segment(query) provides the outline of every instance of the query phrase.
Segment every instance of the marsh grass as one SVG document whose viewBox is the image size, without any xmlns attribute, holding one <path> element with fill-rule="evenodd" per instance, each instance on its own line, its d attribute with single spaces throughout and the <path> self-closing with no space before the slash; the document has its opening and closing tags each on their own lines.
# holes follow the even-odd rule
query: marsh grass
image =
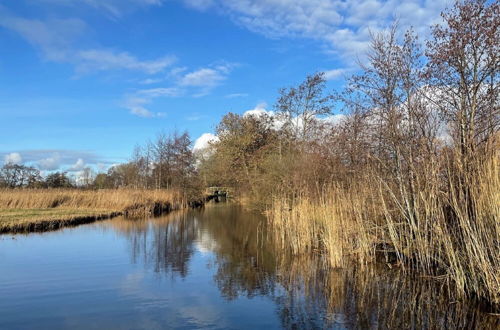
<svg viewBox="0 0 500 330">
<path fill-rule="evenodd" d="M 186 202 L 181 194 L 175 191 L 165 190 L 106 189 L 100 190 L 58 189 L 49 190 L 42 189 L 6 189 L 0 191 L 0 232 L 40 231 L 58 228 L 67 225 L 89 222 L 121 214 L 130 217 L 144 217 L 159 214 L 185 206 Z"/>
<path fill-rule="evenodd" d="M 372 214 L 381 214 L 382 209 L 369 198 L 365 198 L 368 192 L 365 188 L 346 190 L 338 186 L 331 186 L 322 191 L 317 200 L 305 195 L 299 195 L 290 200 L 282 197 L 275 199 L 269 212 L 271 224 L 274 229 L 274 234 L 281 247 L 290 250 L 292 254 L 309 253 L 324 250 L 328 257 L 332 267 L 343 267 L 352 257 L 364 264 L 371 262 L 376 254 L 374 243 L 377 242 L 377 227 Z"/>
<path fill-rule="evenodd" d="M 318 195 L 301 193 L 293 196 L 276 196 L 268 213 L 268 218 L 279 246 L 284 251 L 296 255 L 320 251 L 325 254 L 331 267 L 344 267 L 352 262 L 367 266 L 381 255 L 384 262 L 398 265 L 406 272 L 419 272 L 423 275 L 445 279 L 461 294 L 478 296 L 493 304 L 500 304 L 500 193 L 499 158 L 496 152 L 493 156 L 479 158 L 466 170 L 457 162 L 449 159 L 441 163 L 442 172 L 432 168 L 426 168 L 421 177 L 416 180 L 414 193 L 410 193 L 404 185 L 392 184 L 372 176 L 372 180 L 367 180 L 344 187 L 333 185 L 325 188 Z"/>
</svg>

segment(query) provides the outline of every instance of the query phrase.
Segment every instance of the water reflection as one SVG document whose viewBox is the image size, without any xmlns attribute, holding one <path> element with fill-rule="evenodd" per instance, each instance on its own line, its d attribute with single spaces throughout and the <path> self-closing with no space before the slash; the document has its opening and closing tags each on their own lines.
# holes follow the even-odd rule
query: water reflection
<svg viewBox="0 0 500 330">
<path fill-rule="evenodd" d="M 439 281 L 419 278 L 388 269 L 356 270 L 328 270 L 320 256 L 306 256 L 292 258 L 275 254 L 272 240 L 266 236 L 265 222 L 261 216 L 244 211 L 239 207 L 213 206 L 199 211 L 181 212 L 150 221 L 115 220 L 111 222 L 114 229 L 126 238 L 129 244 L 132 262 L 143 265 L 161 276 L 186 278 L 190 273 L 191 259 L 196 252 L 211 254 L 213 261 L 206 267 L 213 267 L 214 272 L 213 279 L 222 297 L 228 301 L 234 301 L 240 298 L 266 297 L 274 302 L 282 326 L 286 328 L 328 328 L 351 329 L 387 328 L 394 329 L 495 329 L 500 327 L 499 317 L 481 311 L 478 304 L 471 301 L 462 301 L 451 295 L 444 280 Z"/>
<path fill-rule="evenodd" d="M 114 228 L 125 236 L 130 244 L 131 258 L 133 263 L 139 263 L 151 268 L 157 273 L 169 274 L 173 276 L 187 277 L 189 270 L 189 262 L 192 255 L 195 251 L 195 247 L 194 243 L 199 235 L 198 220 L 186 212 L 179 212 L 171 215 L 151 221 L 145 220 L 131 220 L 123 219 L 113 222 Z"/>
</svg>

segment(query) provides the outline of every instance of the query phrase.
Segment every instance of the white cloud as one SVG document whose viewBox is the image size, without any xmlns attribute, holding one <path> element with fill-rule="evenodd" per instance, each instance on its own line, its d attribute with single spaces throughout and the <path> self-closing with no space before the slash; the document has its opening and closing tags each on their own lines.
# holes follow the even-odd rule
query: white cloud
<svg viewBox="0 0 500 330">
<path fill-rule="evenodd" d="M 254 116 L 259 117 L 264 114 L 273 115 L 274 113 L 275 112 L 266 110 L 267 104 L 266 102 L 261 102 L 256 105 L 255 108 L 248 110 L 244 112 L 243 116 Z"/>
<path fill-rule="evenodd" d="M 19 154 L 21 153 L 14 152 L 6 155 L 5 155 L 4 159 L 4 163 L 7 164 L 21 164 L 22 162 L 22 156 Z"/>
<path fill-rule="evenodd" d="M 193 147 L 193 151 L 199 151 L 204 149 L 208 147 L 210 142 L 216 142 L 220 139 L 218 137 L 211 133 L 204 133 L 199 137 L 197 138 L 195 142 Z"/>
<path fill-rule="evenodd" d="M 54 149 L 26 149 L 11 153 L 7 152 L 0 152 L 0 161 L 13 158 L 16 159 L 17 155 L 7 157 L 12 154 L 19 154 L 23 163 L 33 165 L 37 165 L 40 169 L 40 162 L 42 162 L 42 166 L 53 167 L 57 162 L 61 166 L 70 167 L 75 164 L 75 160 L 84 159 L 87 165 L 100 163 L 108 166 L 110 163 L 120 161 L 126 161 L 126 159 L 102 157 L 102 156 L 92 151 L 86 150 L 76 150 Z"/>
<path fill-rule="evenodd" d="M 182 86 L 207 87 L 211 87 L 217 85 L 221 81 L 225 79 L 225 78 L 221 73 L 216 70 L 209 68 L 204 68 L 188 73 L 182 77 L 179 83 Z"/>
<path fill-rule="evenodd" d="M 152 112 L 141 106 L 134 106 L 130 108 L 130 113 L 136 115 L 140 117 L 149 118 L 155 117 L 155 113 Z"/>
<path fill-rule="evenodd" d="M 79 158 L 75 163 L 75 164 L 70 167 L 69 170 L 70 171 L 81 171 L 85 167 L 85 163 L 83 159 L 81 158 Z"/>
<path fill-rule="evenodd" d="M 46 170 L 48 171 L 55 170 L 59 169 L 60 165 L 61 158 L 59 154 L 60 153 L 54 153 L 53 155 L 47 158 L 39 160 L 38 163 L 38 167 L 42 170 Z"/>
<path fill-rule="evenodd" d="M 347 117 L 343 114 L 333 114 L 335 115 L 330 115 L 326 117 L 319 119 L 334 126 L 338 125 L 342 123 L 346 120 Z"/>
<path fill-rule="evenodd" d="M 109 50 L 104 50 L 93 49 L 80 51 L 76 55 L 78 60 L 76 68 L 78 72 L 84 72 L 101 71 L 122 69 L 140 71 L 149 74 L 155 74 L 161 72 L 166 68 L 175 62 L 176 58 L 173 56 L 166 56 L 158 59 L 146 61 L 140 60 L 126 52 L 117 52 Z"/>
<path fill-rule="evenodd" d="M 347 70 L 345 69 L 334 69 L 330 70 L 324 71 L 324 78 L 327 80 L 334 80 L 340 78 L 345 74 Z"/>
<path fill-rule="evenodd" d="M 144 106 L 151 103 L 151 98 L 144 98 L 136 97 L 132 96 L 127 99 L 124 106 L 128 109 L 131 114 L 141 117 L 147 118 L 160 117 L 164 117 L 166 113 L 160 112 L 155 113 L 149 110 Z"/>
<path fill-rule="evenodd" d="M 146 105 L 151 104 L 154 99 L 164 97 L 176 97 L 184 95 L 188 93 L 195 97 L 200 97 L 208 94 L 218 85 L 225 80 L 236 64 L 230 63 L 223 63 L 200 69 L 186 73 L 187 68 L 183 67 L 173 68 L 168 75 L 175 81 L 173 87 L 162 87 L 139 90 L 133 94 L 126 97 L 124 107 L 129 109 L 130 113 L 139 116 L 149 118 L 166 116 L 162 112 L 155 113 L 146 108 Z"/>
<path fill-rule="evenodd" d="M 440 12 L 453 0 L 437 0 L 433 1 L 415 0 L 269 0 L 184 0 L 185 5 L 198 10 L 206 10 L 211 9 L 229 17 L 236 23 L 254 32 L 259 33 L 271 38 L 290 37 L 310 38 L 324 42 L 329 51 L 342 56 L 349 61 L 354 60 L 356 55 L 364 52 L 367 48 L 370 37 L 369 31 L 379 31 L 387 27 L 394 19 L 398 19 L 403 29 L 413 25 L 422 36 L 428 35 L 428 27 L 440 20 Z"/>
<path fill-rule="evenodd" d="M 181 71 L 172 74 L 177 76 L 177 82 L 179 86 L 187 88 L 196 88 L 199 90 L 193 95 L 196 97 L 204 96 L 210 93 L 212 89 L 219 85 L 222 81 L 226 80 L 228 75 L 237 64 L 231 63 L 223 63 L 195 70 L 184 74 L 179 74 L 185 71 L 185 68 Z"/>
</svg>

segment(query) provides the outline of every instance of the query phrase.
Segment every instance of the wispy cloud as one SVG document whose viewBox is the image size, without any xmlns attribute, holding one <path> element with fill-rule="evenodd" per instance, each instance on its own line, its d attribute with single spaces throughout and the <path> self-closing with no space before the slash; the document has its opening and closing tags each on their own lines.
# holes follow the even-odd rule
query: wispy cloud
<svg viewBox="0 0 500 330">
<path fill-rule="evenodd" d="M 118 18 L 122 16 L 127 13 L 134 11 L 136 9 L 144 8 L 150 6 L 158 6 L 162 5 L 166 1 L 162 0 L 39 0 L 37 1 L 53 4 L 66 6 L 70 6 L 78 8 L 82 6 L 87 6 L 93 8 L 98 11 L 100 11 L 109 16 L 113 18 Z"/>
<path fill-rule="evenodd" d="M 9 11 L 4 7 L 0 5 L 0 27 L 8 29 L 17 33 L 43 54 L 42 55 L 48 60 L 55 61 L 66 61 L 70 55 L 70 50 L 75 39 L 82 35 L 86 27 L 85 22 L 79 19 L 74 18 L 68 19 L 49 19 L 45 20 L 33 19 L 29 19 L 16 16 Z"/>
<path fill-rule="evenodd" d="M 208 68 L 203 68 L 198 70 L 188 73 L 182 77 L 179 83 L 181 86 L 200 87 L 212 87 L 216 85 L 221 81 L 226 78 L 218 71 L 214 69 Z"/>
<path fill-rule="evenodd" d="M 227 79 L 229 74 L 237 64 L 224 62 L 221 64 L 214 64 L 191 71 L 186 67 L 179 67 L 171 69 L 166 79 L 151 80 L 154 82 L 168 80 L 171 82 L 171 87 L 162 87 L 139 90 L 132 94 L 126 95 L 124 105 L 128 109 L 131 114 L 146 118 L 162 117 L 166 115 L 164 112 L 154 112 L 145 107 L 158 98 L 187 96 L 198 97 L 206 96 L 211 93 L 213 89 Z M 187 119 L 191 121 L 197 119 Z"/>
<path fill-rule="evenodd" d="M 182 92 L 181 90 L 175 87 L 169 88 L 156 88 L 139 90 L 132 95 L 127 96 L 124 104 L 125 108 L 129 109 L 129 112 L 134 115 L 145 118 L 162 117 L 166 116 L 166 114 L 162 112 L 153 112 L 146 108 L 146 105 L 151 104 L 154 99 L 162 97 L 173 97 L 180 96 Z"/>
<path fill-rule="evenodd" d="M 144 97 L 144 98 L 133 96 L 126 98 L 124 107 L 128 109 L 130 113 L 137 116 L 146 118 L 161 117 L 165 116 L 165 113 L 161 112 L 153 112 L 144 107 L 152 102 L 152 98 L 148 98 Z"/>
<path fill-rule="evenodd" d="M 76 162 L 70 167 L 69 167 L 68 171 L 79 171 L 83 170 L 85 166 L 85 162 L 82 158 L 78 158 Z"/>
<path fill-rule="evenodd" d="M 423 1 L 419 0 L 393 0 L 389 1 L 375 0 L 282 0 L 278 1 L 260 0 L 183 0 L 186 5 L 197 10 L 213 10 L 229 17 L 237 24 L 249 30 L 266 36 L 270 38 L 295 37 L 316 39 L 324 43 L 328 52 L 337 54 L 350 61 L 367 49 L 370 37 L 370 31 L 378 31 L 387 27 L 396 17 L 403 28 L 414 26 L 420 34 L 427 35 L 429 26 L 440 20 L 440 13 L 452 0 Z"/>
<path fill-rule="evenodd" d="M 156 88 L 139 90 L 137 93 L 138 94 L 148 98 L 165 97 L 174 97 L 179 96 L 183 93 L 182 92 L 179 88 L 173 87 L 169 87 L 171 88 Z"/>
<path fill-rule="evenodd" d="M 336 69 L 328 70 L 324 71 L 324 78 L 327 80 L 335 80 L 340 78 L 347 73 L 348 70 L 346 69 L 340 68 L 342 69 Z"/>
<path fill-rule="evenodd" d="M 174 55 L 166 55 L 152 60 L 142 60 L 127 52 L 102 48 L 83 48 L 78 45 L 79 38 L 88 30 L 87 24 L 82 20 L 76 18 L 60 19 L 32 19 L 16 16 L 0 4 L 0 27 L 8 29 L 17 33 L 37 49 L 46 60 L 74 64 L 77 74 L 89 73 L 100 71 L 123 70 L 136 71 L 148 74 L 155 74 L 163 71 L 177 60 Z"/>
<path fill-rule="evenodd" d="M 231 93 L 233 94 L 229 94 L 225 95 L 225 98 L 241 98 L 246 97 L 249 95 L 246 93 Z"/>
<path fill-rule="evenodd" d="M 149 85 L 161 83 L 164 80 L 160 78 L 149 78 L 139 81 L 139 84 L 144 85 Z"/>
<path fill-rule="evenodd" d="M 76 54 L 77 58 L 76 67 L 77 71 L 83 73 L 88 72 L 114 70 L 121 70 L 119 69 L 139 71 L 149 74 L 155 74 L 163 71 L 168 67 L 172 65 L 176 60 L 175 56 L 169 55 L 153 60 L 140 60 L 126 52 L 118 52 L 110 50 L 105 50 L 91 49 L 77 52 Z"/>
<path fill-rule="evenodd" d="M 178 86 L 186 88 L 196 88 L 192 96 L 198 97 L 207 95 L 217 86 L 221 84 L 225 80 L 226 80 L 229 74 L 237 65 L 236 63 L 225 63 L 221 64 L 217 64 L 206 67 L 200 68 L 196 70 L 185 73 L 186 69 L 177 74 L 177 82 Z"/>
</svg>

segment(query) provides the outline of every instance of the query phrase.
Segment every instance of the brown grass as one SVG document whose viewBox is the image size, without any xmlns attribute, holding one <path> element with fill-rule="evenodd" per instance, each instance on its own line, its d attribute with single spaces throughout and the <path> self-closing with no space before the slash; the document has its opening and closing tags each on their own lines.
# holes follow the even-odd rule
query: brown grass
<svg viewBox="0 0 500 330">
<path fill-rule="evenodd" d="M 186 205 L 180 193 L 174 191 L 158 190 L 134 190 L 130 189 L 100 190 L 56 189 L 52 190 L 32 189 L 0 190 L 0 232 L 37 231 L 52 229 L 67 225 L 89 222 L 120 214 L 131 217 L 142 217 L 154 215 L 180 208 Z"/>
<path fill-rule="evenodd" d="M 326 188 L 317 200 L 313 200 L 306 195 L 300 195 L 289 201 L 285 198 L 276 198 L 270 211 L 271 217 L 271 223 L 279 245 L 295 254 L 309 253 L 322 250 L 327 253 L 331 266 L 336 267 L 346 266 L 350 259 L 345 257 L 350 256 L 362 263 L 367 263 L 373 260 L 375 253 L 374 244 L 377 240 L 375 219 L 370 216 L 376 213 L 381 213 L 381 208 L 370 199 L 365 188 L 347 191 L 337 186 Z"/>
<path fill-rule="evenodd" d="M 432 168 L 425 168 L 425 176 L 415 183 L 417 188 L 412 195 L 402 186 L 394 185 L 375 179 L 357 184 L 352 184 L 347 188 L 332 186 L 325 189 L 317 200 L 303 193 L 290 199 L 282 196 L 275 199 L 269 213 L 269 219 L 281 248 L 293 254 L 309 253 L 320 250 L 327 254 L 331 267 L 342 267 L 353 261 L 362 264 L 369 264 L 380 250 L 386 257 L 386 262 L 391 257 L 406 270 L 417 270 L 426 275 L 439 276 L 449 281 L 460 294 L 476 295 L 494 304 L 500 304 L 500 158 L 496 155 L 476 161 L 473 170 L 464 171 L 453 161 L 443 161 L 440 166 L 446 168 L 440 172 Z"/>
</svg>

